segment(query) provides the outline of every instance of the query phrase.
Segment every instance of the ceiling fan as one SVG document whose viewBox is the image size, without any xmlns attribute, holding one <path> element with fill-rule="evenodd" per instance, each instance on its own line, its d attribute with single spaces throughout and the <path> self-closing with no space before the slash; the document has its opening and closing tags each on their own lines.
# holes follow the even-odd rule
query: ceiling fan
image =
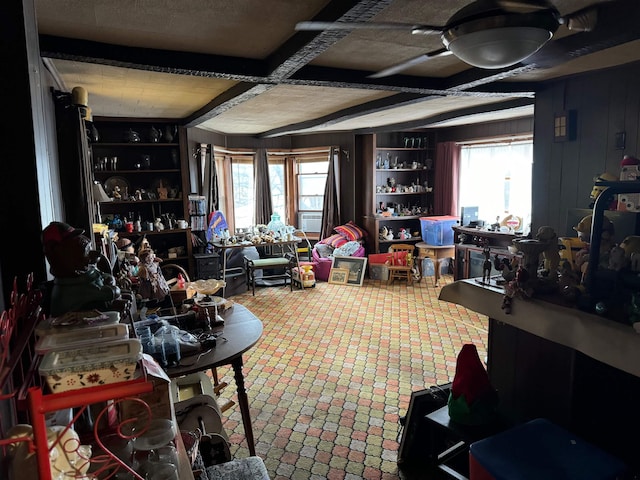
<svg viewBox="0 0 640 480">
<path fill-rule="evenodd" d="M 553 35 L 560 25 L 565 25 L 568 29 L 576 31 L 589 31 L 595 28 L 599 3 L 563 17 L 548 0 L 539 1 L 531 0 L 476 0 L 455 13 L 443 27 L 419 24 L 362 22 L 319 22 L 313 21 L 301 22 L 296 25 L 296 30 L 315 30 L 398 29 L 409 31 L 413 34 L 430 35 L 440 35 L 444 48 L 420 55 L 370 75 L 369 78 L 379 78 L 389 76 L 435 57 L 452 54 L 470 65 L 485 69 L 497 69 L 507 67 L 520 62 L 539 50 Z"/>
</svg>

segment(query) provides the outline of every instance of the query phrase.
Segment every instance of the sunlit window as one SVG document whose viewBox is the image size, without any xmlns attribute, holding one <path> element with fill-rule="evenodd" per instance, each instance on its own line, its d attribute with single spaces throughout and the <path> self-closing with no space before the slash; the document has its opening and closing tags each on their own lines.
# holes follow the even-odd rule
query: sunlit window
<svg viewBox="0 0 640 480">
<path fill-rule="evenodd" d="M 288 217 L 288 213 L 286 209 L 286 190 L 285 167 L 285 163 L 283 159 L 275 159 L 269 158 L 269 173 L 271 194 L 273 211 L 278 213 L 282 219 L 286 219 Z"/>
<path fill-rule="evenodd" d="M 254 180 L 253 163 L 252 159 L 234 159 L 232 161 L 232 177 L 234 210 L 234 222 L 235 228 L 248 228 L 254 225 Z"/>
<path fill-rule="evenodd" d="M 309 211 L 316 211 L 321 212 L 323 205 L 325 188 L 328 170 L 328 159 L 311 159 L 298 162 L 298 209 L 300 212 Z"/>
<path fill-rule="evenodd" d="M 460 185 L 459 204 L 463 207 L 477 206 L 479 219 L 488 224 L 499 223 L 511 216 L 522 218 L 522 225 L 515 230 L 529 232 L 531 217 L 533 142 L 527 141 L 517 143 L 462 146 L 460 160 Z"/>
</svg>

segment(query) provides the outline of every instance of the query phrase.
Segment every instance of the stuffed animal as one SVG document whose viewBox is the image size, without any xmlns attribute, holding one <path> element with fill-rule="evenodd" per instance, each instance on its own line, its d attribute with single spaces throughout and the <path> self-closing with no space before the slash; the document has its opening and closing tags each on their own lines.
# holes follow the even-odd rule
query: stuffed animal
<svg viewBox="0 0 640 480">
<path fill-rule="evenodd" d="M 404 228 L 401 228 L 399 231 L 398 238 L 401 239 L 407 239 L 411 238 L 411 233 Z"/>
</svg>

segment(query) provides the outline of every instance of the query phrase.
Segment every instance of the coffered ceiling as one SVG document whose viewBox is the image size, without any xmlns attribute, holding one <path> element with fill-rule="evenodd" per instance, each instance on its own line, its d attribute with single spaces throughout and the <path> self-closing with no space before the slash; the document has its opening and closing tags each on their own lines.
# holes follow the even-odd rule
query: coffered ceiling
<svg viewBox="0 0 640 480">
<path fill-rule="evenodd" d="M 89 103 L 95 116 L 178 118 L 185 125 L 228 134 L 254 135 L 260 137 L 331 131 L 413 128 L 513 118 L 532 114 L 533 95 L 539 82 L 640 60 L 640 3 L 636 0 L 612 0 L 596 3 L 590 0 L 551 0 L 552 4 L 562 17 L 596 4 L 597 20 L 593 31 L 576 33 L 561 25 L 550 42 L 520 64 L 496 70 L 474 68 L 451 55 L 428 60 L 389 76 L 370 79 L 371 74 L 443 47 L 440 35 L 413 35 L 406 29 L 375 29 L 296 31 L 296 23 L 310 20 L 406 23 L 444 26 L 469 0 L 139 0 L 35 0 L 41 55 L 64 91 L 82 85 L 89 93 Z M 525 0 L 539 6 L 543 1 Z"/>
</svg>

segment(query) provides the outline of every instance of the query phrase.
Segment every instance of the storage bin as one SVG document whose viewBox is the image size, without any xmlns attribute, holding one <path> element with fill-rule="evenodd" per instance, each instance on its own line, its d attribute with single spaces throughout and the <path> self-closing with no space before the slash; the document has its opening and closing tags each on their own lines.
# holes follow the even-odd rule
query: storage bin
<svg viewBox="0 0 640 480">
<path fill-rule="evenodd" d="M 130 380 L 134 377 L 137 362 L 142 358 L 142 345 L 136 338 L 122 341 L 103 343 L 77 349 L 61 350 L 53 350 L 44 355 L 39 368 L 40 375 L 44 377 L 51 391 L 55 393 Z"/>
<path fill-rule="evenodd" d="M 508 480 L 512 479 L 527 480 L 615 480 L 627 470 L 626 465 L 618 459 L 546 419 L 538 418 L 495 435 L 471 444 L 469 454 L 470 480 Z"/>
<path fill-rule="evenodd" d="M 84 348 L 97 342 L 106 342 L 126 340 L 129 338 L 129 332 L 128 325 L 119 323 L 112 325 L 100 325 L 100 326 L 77 329 L 64 333 L 46 335 L 40 338 L 34 347 L 37 354 L 43 355 L 52 350 L 73 349 Z"/>
<path fill-rule="evenodd" d="M 452 216 L 435 216 L 431 217 L 420 217 L 422 236 L 423 241 L 430 245 L 439 246 L 450 245 L 454 245 L 454 234 L 452 227 L 456 226 L 459 222 L 459 218 Z"/>
<path fill-rule="evenodd" d="M 113 325 L 120 322 L 120 313 L 116 311 L 103 311 L 92 310 L 81 312 L 69 312 L 57 317 L 49 317 L 42 320 L 36 325 L 34 333 L 38 338 L 46 335 L 66 333 L 76 330 L 89 328 L 104 325 Z"/>
</svg>

